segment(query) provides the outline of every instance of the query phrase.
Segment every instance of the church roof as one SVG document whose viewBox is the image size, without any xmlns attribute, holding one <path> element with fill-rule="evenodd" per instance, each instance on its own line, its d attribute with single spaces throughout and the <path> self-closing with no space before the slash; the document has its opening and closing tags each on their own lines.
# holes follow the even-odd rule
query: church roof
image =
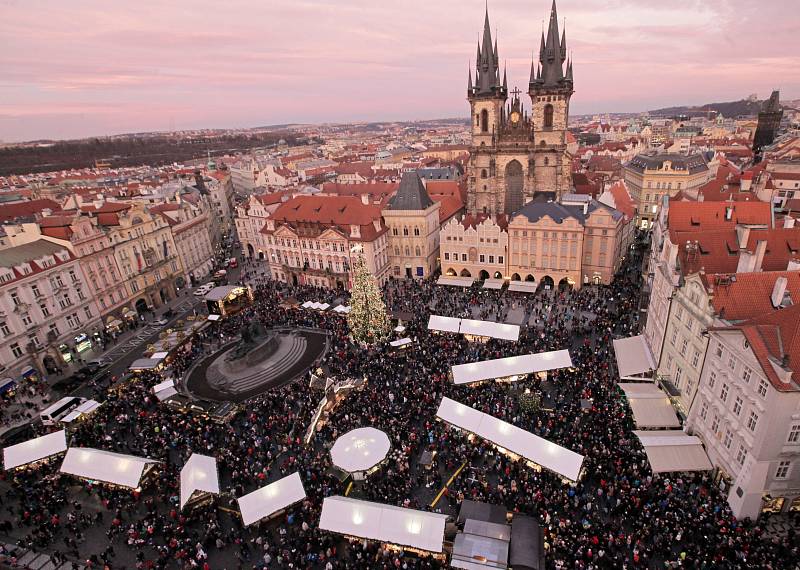
<svg viewBox="0 0 800 570">
<path fill-rule="evenodd" d="M 430 197 L 422 181 L 417 172 L 413 171 L 404 173 L 397 191 L 389 201 L 387 209 L 392 210 L 424 210 L 431 206 L 434 202 Z"/>
</svg>

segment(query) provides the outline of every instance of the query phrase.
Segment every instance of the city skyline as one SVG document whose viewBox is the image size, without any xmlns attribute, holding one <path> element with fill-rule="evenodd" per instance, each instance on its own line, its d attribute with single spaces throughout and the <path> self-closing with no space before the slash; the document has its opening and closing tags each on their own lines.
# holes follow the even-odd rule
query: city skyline
<svg viewBox="0 0 800 570">
<path fill-rule="evenodd" d="M 47 1 L 4 4 L 2 66 L 5 72 L 0 91 L 0 140 L 62 139 L 132 132 L 211 128 L 239 128 L 270 124 L 424 119 L 467 116 L 466 75 L 482 30 L 484 3 L 479 0 L 465 5 L 448 0 L 429 6 L 413 0 L 397 7 L 357 2 L 303 1 L 279 7 L 234 1 L 222 15 L 212 3 L 192 3 L 192 13 L 181 3 L 171 6 L 140 4 L 106 6 L 94 1 L 70 9 Z M 735 100 L 756 92 L 764 99 L 776 87 L 790 100 L 800 92 L 800 61 L 792 31 L 800 25 L 800 16 L 784 12 L 777 0 L 754 6 L 741 0 L 679 1 L 666 8 L 653 2 L 562 0 L 559 4 L 560 26 L 566 22 L 569 49 L 574 59 L 576 89 L 571 114 L 644 111 L 665 106 Z M 509 85 L 526 91 L 531 59 L 538 56 L 539 35 L 550 13 L 550 1 L 495 0 L 488 5 L 493 32 L 498 36 L 500 60 L 508 65 Z"/>
</svg>

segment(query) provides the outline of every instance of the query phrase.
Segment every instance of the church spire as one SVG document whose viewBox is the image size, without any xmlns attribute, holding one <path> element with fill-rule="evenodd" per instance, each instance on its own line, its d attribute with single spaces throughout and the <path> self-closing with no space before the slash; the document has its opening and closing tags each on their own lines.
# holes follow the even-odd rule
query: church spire
<svg viewBox="0 0 800 570">
<path fill-rule="evenodd" d="M 558 87 L 563 85 L 566 80 L 564 65 L 567 59 L 567 47 L 565 25 L 559 37 L 559 28 L 556 1 L 553 0 L 547 32 L 543 31 L 540 44 L 539 60 L 541 64 L 541 72 L 535 82 L 538 87 Z"/>
<path fill-rule="evenodd" d="M 484 25 L 482 37 L 478 44 L 478 49 L 476 61 L 476 69 L 475 82 L 473 88 L 474 95 L 504 95 L 499 69 L 499 54 L 497 41 L 496 37 L 492 39 L 491 27 L 488 12 L 488 1 L 484 21 Z"/>
<path fill-rule="evenodd" d="M 471 95 L 473 91 L 473 84 L 472 79 L 471 66 L 468 71 L 468 94 Z"/>
</svg>

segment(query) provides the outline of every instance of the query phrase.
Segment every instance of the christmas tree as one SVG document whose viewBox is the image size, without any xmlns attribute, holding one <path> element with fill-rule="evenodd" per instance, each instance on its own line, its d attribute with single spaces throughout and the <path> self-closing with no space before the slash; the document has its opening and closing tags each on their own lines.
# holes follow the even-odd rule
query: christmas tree
<svg viewBox="0 0 800 570">
<path fill-rule="evenodd" d="M 347 318 L 352 338 L 357 342 L 374 343 L 387 337 L 390 329 L 390 323 L 382 297 L 374 277 L 369 271 L 363 256 L 359 254 L 356 260 L 354 270 L 354 280 L 351 292 L 351 310 Z"/>
</svg>

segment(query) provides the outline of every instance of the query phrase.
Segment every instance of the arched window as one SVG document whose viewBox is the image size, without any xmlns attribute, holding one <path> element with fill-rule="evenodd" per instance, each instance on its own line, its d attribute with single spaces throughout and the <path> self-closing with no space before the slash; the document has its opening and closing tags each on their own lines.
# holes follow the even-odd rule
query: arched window
<svg viewBox="0 0 800 570">
<path fill-rule="evenodd" d="M 404 236 L 408 236 L 409 234 L 408 228 L 406 227 L 404 227 L 403 230 L 403 234 Z"/>
<path fill-rule="evenodd" d="M 395 246 L 394 249 L 395 255 L 398 256 L 400 255 L 400 248 L 397 246 Z"/>
<path fill-rule="evenodd" d="M 415 227 L 414 230 L 414 234 L 415 236 L 419 236 L 420 234 L 419 228 L 417 227 Z"/>
<path fill-rule="evenodd" d="M 415 254 L 417 257 L 421 256 L 421 251 L 419 246 L 418 245 L 415 249 Z"/>
<path fill-rule="evenodd" d="M 480 122 L 481 132 L 488 132 L 488 120 L 489 122 L 488 114 L 488 110 L 485 109 L 481 111 L 480 118 Z"/>
<path fill-rule="evenodd" d="M 488 173 L 486 169 L 482 169 L 481 172 L 481 177 L 482 179 L 486 179 L 488 177 Z"/>
<path fill-rule="evenodd" d="M 410 256 L 410 250 L 409 246 L 405 246 L 405 254 L 406 256 Z"/>
<path fill-rule="evenodd" d="M 544 166 L 548 166 L 549 164 L 549 158 L 547 157 L 545 157 L 543 162 Z"/>
<path fill-rule="evenodd" d="M 395 226 L 395 228 L 393 228 L 393 235 L 397 236 L 398 234 L 398 230 Z"/>
<path fill-rule="evenodd" d="M 543 126 L 545 129 L 553 127 L 553 112 L 554 110 L 552 104 L 547 104 L 544 108 L 544 119 Z"/>
</svg>

